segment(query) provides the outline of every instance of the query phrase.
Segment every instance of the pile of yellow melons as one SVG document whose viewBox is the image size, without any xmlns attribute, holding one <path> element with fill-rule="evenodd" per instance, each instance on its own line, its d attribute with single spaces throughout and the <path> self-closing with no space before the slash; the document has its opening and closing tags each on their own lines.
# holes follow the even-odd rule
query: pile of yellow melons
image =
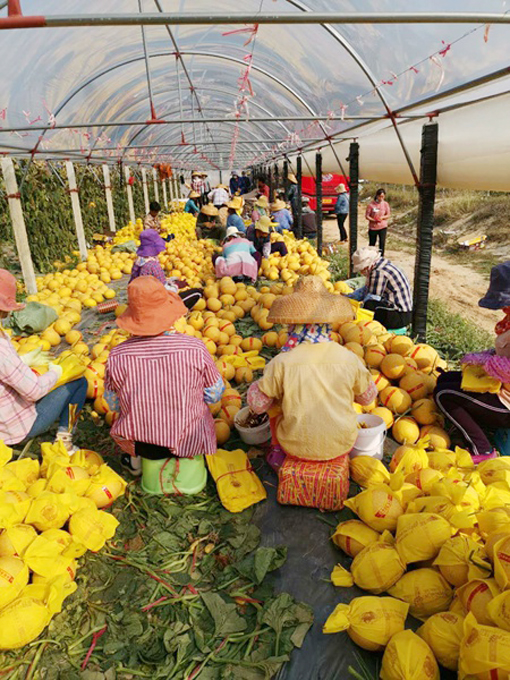
<svg viewBox="0 0 510 680">
<path fill-rule="evenodd" d="M 181 236 L 190 239 L 195 239 L 195 232 L 196 218 L 189 213 L 184 213 L 173 213 L 164 216 L 160 219 L 161 225 L 161 232 L 163 236 L 170 234 L 174 234 L 176 238 Z M 144 228 L 142 219 L 138 219 L 135 223 L 130 222 L 116 233 L 112 240 L 113 245 L 120 245 L 132 240 L 139 241 L 139 235 Z"/>
</svg>

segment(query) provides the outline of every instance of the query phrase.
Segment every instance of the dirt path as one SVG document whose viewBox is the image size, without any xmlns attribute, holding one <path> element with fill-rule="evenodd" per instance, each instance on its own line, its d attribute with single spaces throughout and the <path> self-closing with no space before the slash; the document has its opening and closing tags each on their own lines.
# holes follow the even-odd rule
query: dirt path
<svg viewBox="0 0 510 680">
<path fill-rule="evenodd" d="M 463 316 L 489 332 L 493 332 L 495 323 L 501 318 L 501 312 L 493 311 L 478 307 L 478 301 L 486 292 L 488 285 L 488 279 L 467 266 L 459 264 L 454 264 L 438 255 L 433 254 L 430 287 L 430 296 L 445 303 L 450 310 Z M 388 249 L 385 254 L 388 258 L 403 268 L 413 282 L 415 255 L 404 251 Z M 324 243 L 338 240 L 338 231 L 335 221 L 327 218 L 324 223 Z M 368 245 L 366 237 L 362 230 L 358 238 L 359 246 Z"/>
</svg>

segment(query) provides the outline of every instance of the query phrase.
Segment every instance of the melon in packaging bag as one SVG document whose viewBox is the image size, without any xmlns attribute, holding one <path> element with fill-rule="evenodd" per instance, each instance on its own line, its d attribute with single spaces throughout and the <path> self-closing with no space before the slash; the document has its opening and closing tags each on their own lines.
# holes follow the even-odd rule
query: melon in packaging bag
<svg viewBox="0 0 510 680">
<path fill-rule="evenodd" d="M 400 472 L 406 475 L 417 471 L 421 469 L 429 467 L 429 461 L 426 449 L 427 444 L 424 440 L 420 440 L 413 446 L 407 445 L 398 448 L 392 458 L 390 465 L 391 472 Z"/>
<path fill-rule="evenodd" d="M 441 547 L 452 535 L 451 525 L 439 515 L 431 513 L 412 513 L 403 515 L 398 518 L 395 547 L 406 564 L 432 559 L 437 555 Z"/>
<path fill-rule="evenodd" d="M 434 470 L 433 468 L 427 467 L 411 473 L 405 476 L 405 481 L 415 486 L 426 494 L 429 494 L 434 484 L 439 481 L 443 477 L 443 473 L 438 470 Z"/>
<path fill-rule="evenodd" d="M 421 638 L 410 630 L 405 630 L 395 634 L 388 643 L 383 656 L 380 676 L 381 680 L 440 680 L 439 669 L 433 653 L 427 643 Z"/>
<path fill-rule="evenodd" d="M 508 529 L 510 530 L 510 509 L 502 508 L 497 508 L 492 510 L 484 510 L 476 514 L 477 524 L 482 537 L 485 537 L 497 531 Z"/>
<path fill-rule="evenodd" d="M 90 485 L 84 496 L 93 500 L 97 508 L 103 508 L 109 506 L 119 497 L 124 494 L 127 484 L 124 479 L 108 466 L 104 464 L 99 469 L 90 479 Z"/>
<path fill-rule="evenodd" d="M 35 459 L 27 458 L 23 458 L 7 464 L 4 469 L 13 473 L 18 479 L 24 483 L 25 487 L 28 487 L 38 479 L 40 470 L 39 460 Z"/>
<path fill-rule="evenodd" d="M 510 591 L 505 591 L 490 600 L 487 606 L 487 614 L 493 625 L 510 632 Z"/>
<path fill-rule="evenodd" d="M 69 454 L 63 443 L 60 441 L 53 442 L 55 443 L 45 442 L 41 444 L 42 463 L 40 469 L 40 474 L 44 477 L 46 476 L 47 470 L 50 464 L 55 463 L 60 464 L 64 467 L 69 466 Z"/>
<path fill-rule="evenodd" d="M 358 553 L 354 559 L 351 566 L 351 571 L 355 584 L 364 590 L 377 594 L 384 592 L 399 580 L 405 571 L 405 564 L 394 547 L 384 542 L 379 542 L 371 544 Z"/>
<path fill-rule="evenodd" d="M 35 573 L 46 578 L 50 578 L 66 572 L 70 567 L 73 557 L 69 555 L 63 555 L 65 546 L 55 538 L 45 532 L 37 537 L 27 548 L 24 555 L 24 560 L 28 567 Z"/>
<path fill-rule="evenodd" d="M 379 533 L 369 527 L 359 520 L 346 520 L 338 525 L 332 537 L 332 541 L 349 556 L 354 557 L 364 548 L 370 544 L 376 542 L 379 538 Z"/>
<path fill-rule="evenodd" d="M 500 589 L 503 590 L 510 588 L 510 535 L 502 537 L 499 541 L 495 543 L 493 551 L 494 559 L 494 577 Z"/>
<path fill-rule="evenodd" d="M 492 573 L 492 567 L 487 559 L 483 545 L 464 535 L 461 534 L 446 541 L 443 545 L 434 563 L 439 569 L 441 573 L 452 586 L 459 587 L 473 579 L 490 577 Z"/>
<path fill-rule="evenodd" d="M 461 641 L 463 637 L 463 625 L 464 617 L 455 613 L 450 611 L 446 612 L 440 612 L 433 615 L 417 630 L 417 634 L 427 643 L 432 650 L 437 661 L 443 666 L 451 670 L 456 671 L 458 667 L 459 654 Z"/>
<path fill-rule="evenodd" d="M 489 485 L 486 489 L 485 497 L 483 499 L 483 508 L 486 510 L 490 510 L 502 508 L 508 508 L 510 504 L 510 490 L 506 482 L 496 482 L 496 483 Z"/>
<path fill-rule="evenodd" d="M 62 529 L 50 529 L 40 534 L 48 540 L 55 541 L 62 546 L 62 554 L 75 558 L 83 556 L 86 552 L 87 548 L 73 537 L 69 532 Z"/>
<path fill-rule="evenodd" d="M 451 602 L 453 595 L 452 588 L 438 571 L 428 568 L 420 568 L 404 574 L 387 592 L 392 596 L 401 599 L 410 605 L 410 614 L 421 620 L 423 620 L 436 613 L 447 610 Z"/>
<path fill-rule="evenodd" d="M 510 482 L 510 460 L 506 457 L 500 457 L 495 459 L 485 460 L 478 464 L 477 470 L 480 475 L 483 482 L 488 485 L 493 483 L 502 481 L 505 482 Z"/>
<path fill-rule="evenodd" d="M 118 520 L 111 514 L 101 510 L 85 508 L 74 513 L 69 520 L 69 531 L 73 537 L 94 553 L 102 549 L 106 541 L 114 536 L 116 529 L 119 524 Z"/>
<path fill-rule="evenodd" d="M 353 578 L 350 572 L 341 565 L 337 564 L 334 568 L 331 576 L 331 580 L 334 585 L 340 587 L 351 587 L 354 583 Z"/>
<path fill-rule="evenodd" d="M 11 471 L 4 467 L 0 469 L 0 491 L 26 491 L 26 485 Z"/>
<path fill-rule="evenodd" d="M 493 578 L 486 579 L 473 579 L 456 590 L 456 597 L 463 606 L 465 614 L 472 613 L 478 622 L 487 625 L 491 625 L 492 621 L 487 612 L 489 602 L 501 592 Z"/>
<path fill-rule="evenodd" d="M 39 579 L 37 583 L 32 583 L 25 587 L 21 593 L 20 597 L 30 597 L 34 599 L 42 601 L 47 607 L 51 615 L 62 612 L 63 601 L 77 590 L 77 585 L 73 580 L 68 578 L 67 575 L 58 575 L 51 579 L 43 580 Z"/>
<path fill-rule="evenodd" d="M 484 547 L 485 553 L 491 562 L 492 564 L 494 561 L 494 546 L 503 538 L 510 535 L 510 524 L 509 524 L 487 535 L 485 539 L 485 543 Z"/>
<path fill-rule="evenodd" d="M 38 496 L 34 498 L 31 502 L 30 508 L 26 516 L 25 523 L 31 524 L 40 531 L 55 528 L 61 528 L 68 520 L 70 513 L 70 506 L 73 500 L 72 495 L 68 493 L 60 494 L 44 491 Z"/>
<path fill-rule="evenodd" d="M 78 466 L 86 469 L 90 475 L 94 475 L 99 469 L 104 462 L 104 461 L 100 454 L 88 449 L 80 449 L 72 455 L 70 461 L 73 466 Z"/>
<path fill-rule="evenodd" d="M 8 462 L 12 459 L 13 449 L 9 447 L 5 444 L 3 440 L 0 440 L 0 468 L 4 467 Z"/>
<path fill-rule="evenodd" d="M 11 527 L 0 532 L 0 556 L 17 556 L 22 557 L 26 549 L 33 541 L 37 537 L 37 533 L 31 525 L 19 524 Z"/>
<path fill-rule="evenodd" d="M 339 604 L 327 620 L 323 628 L 323 633 L 336 633 L 346 630 L 353 642 L 364 649 L 371 651 L 382 651 L 394 634 L 403 630 L 409 608 L 407 604 L 393 598 L 387 597 L 364 596 L 355 598 L 348 604 Z"/>
<path fill-rule="evenodd" d="M 478 680 L 507 680 L 510 672 L 510 633 L 495 627 L 480 624 L 472 614 L 468 614 L 464 621 L 464 635 L 460 646 L 459 669 L 459 677 L 474 678 Z"/>
<path fill-rule="evenodd" d="M 370 456 L 357 456 L 351 459 L 349 465 L 351 478 L 354 482 L 363 487 L 368 487 L 388 483 L 390 479 L 389 472 L 381 461 Z"/>
<path fill-rule="evenodd" d="M 55 493 L 74 493 L 80 496 L 84 495 L 87 491 L 91 483 L 89 473 L 85 469 L 78 466 L 73 466 L 69 465 L 65 467 L 58 464 L 53 463 L 48 466 L 47 473 L 47 479 L 46 490 Z"/>
<path fill-rule="evenodd" d="M 371 487 L 352 498 L 345 501 L 345 505 L 355 512 L 362 521 L 374 530 L 381 532 L 385 530 L 393 531 L 396 527 L 398 517 L 403 514 L 404 510 L 400 502 L 390 487 L 386 485 L 379 485 Z"/>
<path fill-rule="evenodd" d="M 21 491 L 5 491 L 0 493 L 0 528 L 8 528 L 17 524 L 24 522 L 31 504 L 31 499 L 27 494 Z"/>
<path fill-rule="evenodd" d="M 22 590 L 28 583 L 29 573 L 28 569 L 24 562 L 20 558 L 11 556 L 0 557 L 0 609 L 6 606 L 16 598 Z"/>
</svg>

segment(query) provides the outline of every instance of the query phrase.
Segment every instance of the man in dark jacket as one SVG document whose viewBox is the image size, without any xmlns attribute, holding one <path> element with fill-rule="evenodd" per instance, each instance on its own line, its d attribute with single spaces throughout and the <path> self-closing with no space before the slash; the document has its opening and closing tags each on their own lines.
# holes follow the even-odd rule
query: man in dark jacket
<svg viewBox="0 0 510 680">
<path fill-rule="evenodd" d="M 315 239 L 317 235 L 316 215 L 314 211 L 310 208 L 309 201 L 310 201 L 309 197 L 304 196 L 302 199 L 302 229 L 303 237 L 310 239 Z"/>
</svg>

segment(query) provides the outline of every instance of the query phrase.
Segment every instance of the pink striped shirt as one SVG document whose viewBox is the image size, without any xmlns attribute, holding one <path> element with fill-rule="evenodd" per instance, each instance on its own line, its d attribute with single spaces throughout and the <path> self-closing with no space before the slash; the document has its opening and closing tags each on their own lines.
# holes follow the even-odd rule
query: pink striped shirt
<svg viewBox="0 0 510 680">
<path fill-rule="evenodd" d="M 48 371 L 45 375 L 39 376 L 23 363 L 14 348 L 8 336 L 0 333 L 0 439 L 9 445 L 16 444 L 24 440 L 31 428 L 37 417 L 35 403 L 51 391 L 58 379 L 56 371 Z"/>
<path fill-rule="evenodd" d="M 112 436 L 167 447 L 178 457 L 192 457 L 203 454 L 212 454 L 216 452 L 216 439 L 213 419 L 204 399 L 204 389 L 217 383 L 220 375 L 211 356 L 200 339 L 177 333 L 148 337 L 134 337 L 113 348 L 108 359 L 105 381 L 105 389 L 115 391 L 119 398 L 120 414 L 111 429 Z"/>
</svg>

